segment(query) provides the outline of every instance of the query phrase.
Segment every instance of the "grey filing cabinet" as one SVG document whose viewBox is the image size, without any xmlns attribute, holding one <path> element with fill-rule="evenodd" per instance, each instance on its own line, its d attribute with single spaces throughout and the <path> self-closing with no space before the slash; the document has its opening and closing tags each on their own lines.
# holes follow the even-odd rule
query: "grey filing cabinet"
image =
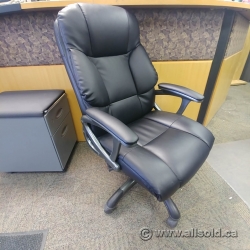
<svg viewBox="0 0 250 250">
<path fill-rule="evenodd" d="M 76 142 L 76 134 L 66 94 L 63 90 L 30 90 L 28 91 L 9 91 L 0 93 L 0 172 L 32 172 L 55 171 L 63 171 Z"/>
</svg>

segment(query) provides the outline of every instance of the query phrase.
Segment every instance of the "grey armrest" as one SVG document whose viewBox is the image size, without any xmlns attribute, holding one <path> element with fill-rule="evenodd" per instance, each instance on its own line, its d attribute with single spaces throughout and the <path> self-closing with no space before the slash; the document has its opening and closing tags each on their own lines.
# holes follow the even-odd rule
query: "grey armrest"
<svg viewBox="0 0 250 250">
<path fill-rule="evenodd" d="M 137 142 L 139 138 L 138 137 L 131 129 L 119 120 L 116 118 L 96 108 L 90 108 L 86 110 L 86 112 L 87 116 L 91 119 L 92 123 L 92 124 L 97 125 L 109 133 L 122 143 L 123 145 L 127 146 L 131 146 Z"/>
<path fill-rule="evenodd" d="M 187 99 L 191 101 L 198 102 L 202 102 L 204 98 L 204 96 L 192 90 L 185 87 L 180 86 L 178 85 L 166 83 L 160 83 L 159 85 L 158 83 L 159 89 L 163 91 L 163 93 L 176 96 Z"/>
<path fill-rule="evenodd" d="M 177 110 L 177 114 L 182 114 L 185 110 L 190 101 L 198 102 L 198 103 L 203 101 L 204 97 L 204 96 L 188 88 L 173 84 L 165 83 L 160 83 L 159 85 L 158 83 L 159 90 L 155 90 L 155 94 L 158 95 L 170 95 L 180 97 L 182 98 L 182 102 L 180 107 L 178 111 Z"/>
</svg>

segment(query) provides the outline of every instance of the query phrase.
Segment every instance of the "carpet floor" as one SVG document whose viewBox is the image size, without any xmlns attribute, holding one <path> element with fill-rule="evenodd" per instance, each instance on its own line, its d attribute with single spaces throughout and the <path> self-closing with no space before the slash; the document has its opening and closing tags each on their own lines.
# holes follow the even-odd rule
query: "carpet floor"
<svg viewBox="0 0 250 250">
<path fill-rule="evenodd" d="M 182 217 L 176 229 L 186 231 L 198 230 L 209 231 L 214 229 L 223 231 L 230 230 L 237 231 L 237 237 L 157 237 L 156 233 L 146 242 L 139 237 L 140 228 L 147 227 L 153 230 L 167 230 L 165 220 L 168 215 L 163 203 L 157 202 L 154 197 L 138 185 L 131 189 L 118 205 L 118 209 L 108 216 L 103 211 L 104 204 L 112 193 L 128 178 L 120 173 L 108 172 L 105 162 L 92 152 L 86 143 L 78 143 L 66 173 L 28 173 L 0 174 L 0 233 L 32 231 L 49 229 L 45 246 L 45 250 L 59 250 L 66 249 L 71 250 L 94 249 L 169 249 L 173 250 L 228 249 L 250 250 L 250 211 L 246 205 L 234 191 L 207 162 L 202 167 L 191 181 L 172 197 L 181 212 Z M 222 134 L 226 131 L 219 131 L 220 126 L 210 122 L 210 128 L 218 137 L 216 142 L 233 141 L 230 133 L 226 133 L 224 138 Z"/>
</svg>

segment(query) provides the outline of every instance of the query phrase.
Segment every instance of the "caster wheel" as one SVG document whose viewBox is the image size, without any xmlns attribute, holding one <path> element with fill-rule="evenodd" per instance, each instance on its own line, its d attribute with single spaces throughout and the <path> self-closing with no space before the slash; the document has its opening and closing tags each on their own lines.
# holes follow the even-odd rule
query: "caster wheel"
<svg viewBox="0 0 250 250">
<path fill-rule="evenodd" d="M 175 228 L 177 226 L 178 222 L 178 220 L 174 220 L 173 218 L 169 217 L 168 217 L 166 221 L 167 225 L 171 228 Z"/>
<path fill-rule="evenodd" d="M 116 208 L 117 207 L 111 208 L 106 205 L 108 204 L 105 204 L 104 211 L 106 214 L 111 214 Z"/>
</svg>

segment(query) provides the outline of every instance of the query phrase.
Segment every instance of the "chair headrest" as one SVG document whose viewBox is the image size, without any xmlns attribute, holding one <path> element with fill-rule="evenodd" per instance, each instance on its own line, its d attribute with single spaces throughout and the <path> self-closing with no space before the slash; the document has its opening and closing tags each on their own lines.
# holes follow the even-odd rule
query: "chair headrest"
<svg viewBox="0 0 250 250">
<path fill-rule="evenodd" d="M 57 17 L 58 25 L 63 40 L 68 49 L 76 49 L 91 57 L 98 57 L 113 56 L 125 54 L 137 47 L 140 42 L 139 37 L 139 28 L 138 23 L 134 15 L 130 13 L 126 10 L 120 7 L 105 5 L 101 5 L 79 3 L 75 4 L 72 4 L 66 7 L 59 12 Z"/>
</svg>

